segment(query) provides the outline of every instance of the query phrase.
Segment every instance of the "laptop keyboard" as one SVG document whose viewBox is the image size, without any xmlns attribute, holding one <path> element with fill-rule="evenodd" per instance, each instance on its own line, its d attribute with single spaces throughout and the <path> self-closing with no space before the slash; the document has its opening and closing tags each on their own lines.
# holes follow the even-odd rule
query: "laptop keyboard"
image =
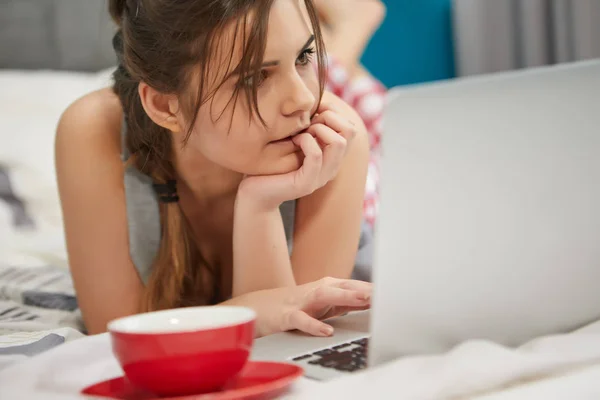
<svg viewBox="0 0 600 400">
<path fill-rule="evenodd" d="M 344 372 L 354 372 L 366 368 L 367 364 L 367 354 L 369 339 L 365 338 L 333 346 L 329 348 L 293 358 L 293 361 L 302 361 L 312 365 L 316 365 Z"/>
</svg>

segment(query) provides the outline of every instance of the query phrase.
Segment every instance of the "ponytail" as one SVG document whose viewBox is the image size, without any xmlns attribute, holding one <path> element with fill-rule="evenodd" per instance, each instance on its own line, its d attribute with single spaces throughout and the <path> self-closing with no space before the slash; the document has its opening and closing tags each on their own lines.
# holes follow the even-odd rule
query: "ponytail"
<svg viewBox="0 0 600 400">
<path fill-rule="evenodd" d="M 153 311 L 180 307 L 213 304 L 221 300 L 215 288 L 215 273 L 204 259 L 195 244 L 193 230 L 183 214 L 179 201 L 169 202 L 160 201 L 159 205 L 161 225 L 161 238 L 159 250 L 152 265 L 152 271 L 143 296 L 141 306 L 142 311 Z M 131 155 L 127 162 L 143 173 L 151 177 L 154 183 L 162 186 L 176 178 L 172 162 L 172 138 L 170 132 L 153 122 L 144 111 L 137 89 L 137 84 L 124 73 L 119 80 L 115 79 L 115 89 L 123 103 L 128 132 L 126 139 L 126 145 Z M 115 78 L 120 76 L 116 73 Z"/>
<path fill-rule="evenodd" d="M 152 272 L 141 302 L 141 311 L 152 311 L 187 306 L 213 304 L 221 300 L 214 284 L 218 275 L 203 258 L 194 243 L 193 232 L 184 215 L 178 202 L 160 202 L 161 236 L 160 247 L 152 266 Z M 153 122 L 145 112 L 138 91 L 139 81 L 133 77 L 123 64 L 123 33 L 120 29 L 113 38 L 113 45 L 119 61 L 119 65 L 113 74 L 114 83 L 113 90 L 120 99 L 123 109 L 127 132 L 125 144 L 131 157 L 126 162 L 151 178 L 155 184 L 164 184 L 176 178 L 172 161 L 172 136 L 169 131 Z"/>
<path fill-rule="evenodd" d="M 142 300 L 141 311 L 150 311 L 196 305 L 204 305 L 210 303 L 214 284 L 202 272 L 202 260 L 194 245 L 191 228 L 187 222 L 178 203 L 160 203 L 162 234 L 159 252 L 155 260 L 153 270 Z M 189 268 L 193 266 L 197 268 Z"/>
</svg>

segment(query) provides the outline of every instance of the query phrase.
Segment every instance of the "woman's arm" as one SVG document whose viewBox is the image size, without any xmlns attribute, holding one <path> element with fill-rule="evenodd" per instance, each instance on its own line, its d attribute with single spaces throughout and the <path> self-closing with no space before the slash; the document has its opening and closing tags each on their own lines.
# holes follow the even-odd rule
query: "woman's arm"
<svg viewBox="0 0 600 400">
<path fill-rule="evenodd" d="M 72 274 L 79 304 L 88 333 L 92 334 L 104 332 L 110 319 L 138 313 L 143 286 L 129 255 L 128 234 L 124 188 L 124 170 L 120 155 L 121 108 L 117 98 L 107 89 L 88 95 L 78 100 L 65 111 L 58 125 L 55 145 L 57 178 L 63 214 L 70 270 Z"/>
<path fill-rule="evenodd" d="M 238 194 L 234 211 L 233 256 L 234 271 L 233 276 L 233 289 L 232 293 L 233 297 L 259 290 L 295 286 L 282 218 L 279 208 L 262 209 L 256 206 L 251 195 L 241 190 Z"/>
<path fill-rule="evenodd" d="M 356 136 L 349 146 L 347 154 L 336 178 L 311 195 L 299 199 L 297 205 L 294 238 L 294 246 L 291 260 L 296 284 L 302 284 L 314 281 L 327 276 L 338 278 L 347 278 L 351 276 L 358 247 L 363 216 L 363 204 L 369 158 L 369 150 L 368 135 L 361 119 L 354 109 L 332 94 L 327 94 L 323 101 L 330 101 L 340 114 L 349 119 L 358 127 Z"/>
<path fill-rule="evenodd" d="M 277 203 L 263 208 L 257 197 L 268 197 L 267 193 L 274 187 L 286 187 L 280 182 L 284 177 L 259 177 L 250 185 L 241 184 L 236 202 L 233 239 L 234 263 L 233 295 L 238 296 L 252 291 L 296 285 L 311 282 L 327 276 L 345 278 L 351 275 L 358 246 L 369 152 L 366 128 L 354 110 L 334 95 L 326 92 L 322 104 L 323 109 L 334 110 L 340 120 L 351 121 L 357 134 L 345 149 L 346 153 L 341 159 L 341 166 L 335 178 L 319 189 L 299 199 L 297 204 L 294 248 L 290 261 L 281 215 Z M 317 147 L 317 152 L 306 154 L 303 168 L 310 163 L 326 166 L 325 157 Z"/>
</svg>

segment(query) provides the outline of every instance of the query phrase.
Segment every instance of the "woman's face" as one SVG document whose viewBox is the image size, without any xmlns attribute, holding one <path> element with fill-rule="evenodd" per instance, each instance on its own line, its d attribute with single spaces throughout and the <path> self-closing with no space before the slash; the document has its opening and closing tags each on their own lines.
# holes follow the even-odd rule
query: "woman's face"
<svg viewBox="0 0 600 400">
<path fill-rule="evenodd" d="M 251 110 L 242 87 L 237 100 L 231 100 L 236 86 L 244 83 L 249 84 L 251 78 L 241 77 L 234 72 L 240 58 L 238 49 L 229 64 L 231 46 L 222 45 L 222 60 L 211 60 L 211 65 L 217 75 L 215 81 L 224 83 L 211 99 L 200 108 L 192 133 L 181 155 L 192 163 L 194 158 L 200 157 L 229 170 L 250 175 L 267 175 L 285 173 L 298 169 L 303 161 L 299 150 L 289 138 L 309 126 L 311 117 L 318 107 L 319 89 L 314 38 L 309 18 L 303 0 L 275 0 L 270 13 L 265 55 L 258 90 L 258 109 L 266 125 L 256 116 L 250 119 Z M 234 26 L 223 40 L 228 41 L 233 35 Z M 216 58 L 221 58 L 218 51 Z"/>
</svg>

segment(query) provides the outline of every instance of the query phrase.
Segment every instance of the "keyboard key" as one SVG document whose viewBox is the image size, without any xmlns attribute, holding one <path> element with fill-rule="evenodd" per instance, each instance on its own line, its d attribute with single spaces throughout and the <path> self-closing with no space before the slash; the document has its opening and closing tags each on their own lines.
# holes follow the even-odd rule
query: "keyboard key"
<svg viewBox="0 0 600 400">
<path fill-rule="evenodd" d="M 340 363 L 336 360 L 324 360 L 320 365 L 326 368 L 335 368 L 339 367 Z"/>
<path fill-rule="evenodd" d="M 319 351 L 318 351 L 312 354 L 319 356 L 325 356 L 333 354 L 338 352 L 331 349 L 327 349 Z"/>
<path fill-rule="evenodd" d="M 293 357 L 293 361 L 299 361 L 307 359 L 313 357 L 313 355 L 311 354 L 307 354 L 305 355 L 294 358 Z"/>
<path fill-rule="evenodd" d="M 367 346 L 368 344 L 368 338 L 364 338 L 359 340 L 353 341 L 352 342 L 352 343 L 360 346 Z"/>
<path fill-rule="evenodd" d="M 342 349 L 348 347 L 352 346 L 351 345 L 351 343 L 343 343 L 345 344 L 338 345 L 333 347 L 333 349 L 337 350 Z"/>
<path fill-rule="evenodd" d="M 338 365 L 335 369 L 339 371 L 346 372 L 353 372 L 357 370 L 357 366 L 353 364 L 344 364 L 342 365 Z"/>
<path fill-rule="evenodd" d="M 358 340 L 334 346 L 331 348 L 322 350 L 295 358 L 294 361 L 308 360 L 308 364 L 315 365 L 319 365 L 323 367 L 337 370 L 343 372 L 354 372 L 366 368 L 367 364 L 367 354 L 368 338 Z"/>
</svg>

